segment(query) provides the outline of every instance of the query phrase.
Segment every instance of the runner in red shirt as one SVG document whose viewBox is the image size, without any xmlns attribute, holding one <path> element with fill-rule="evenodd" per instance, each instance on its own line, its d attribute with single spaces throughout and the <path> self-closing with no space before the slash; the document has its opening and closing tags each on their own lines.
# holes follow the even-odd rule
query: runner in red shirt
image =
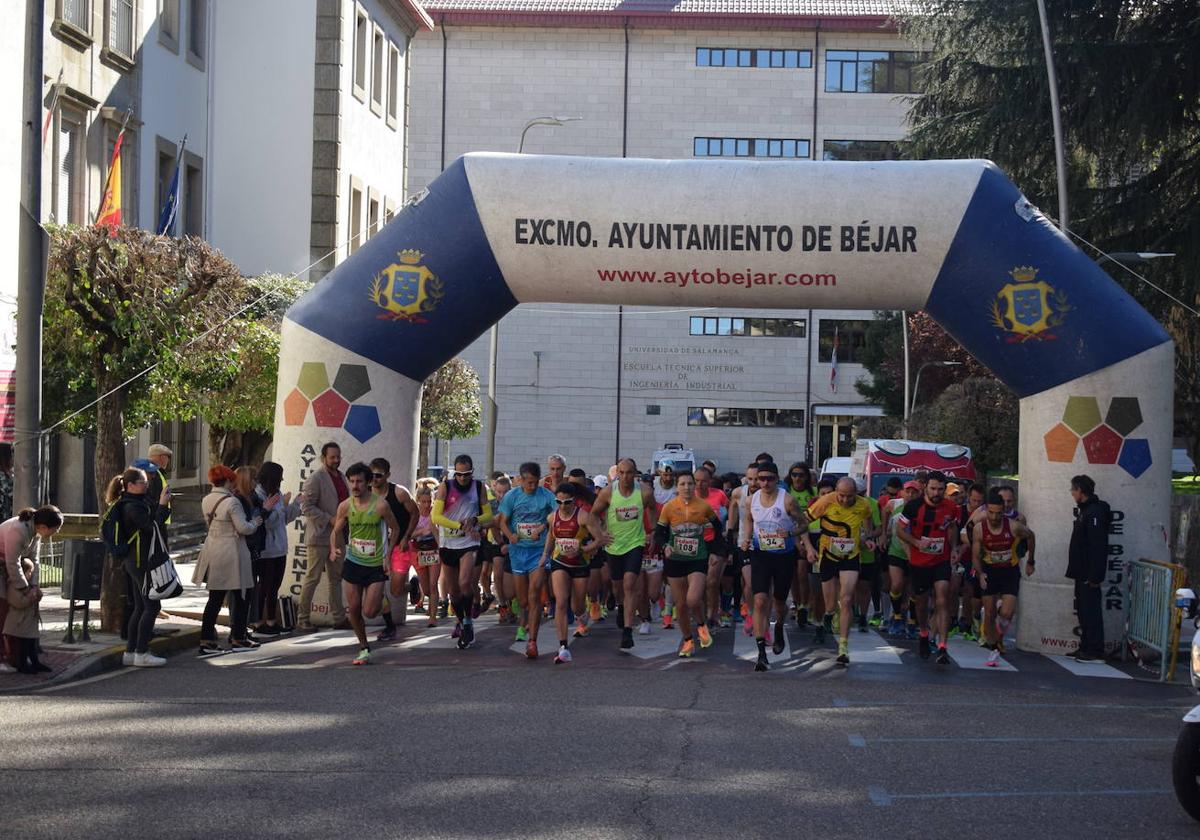
<svg viewBox="0 0 1200 840">
<path fill-rule="evenodd" d="M 932 589 L 936 607 L 935 630 L 937 634 L 937 663 L 943 665 L 951 662 L 946 648 L 949 614 L 949 596 L 951 573 L 951 556 L 955 551 L 959 537 L 958 506 L 945 497 L 946 476 L 939 471 L 929 472 L 923 497 L 907 503 L 900 514 L 897 535 L 908 547 L 912 594 L 916 597 L 919 628 L 919 652 L 922 659 L 930 656 L 930 636 L 928 595 Z"/>
</svg>

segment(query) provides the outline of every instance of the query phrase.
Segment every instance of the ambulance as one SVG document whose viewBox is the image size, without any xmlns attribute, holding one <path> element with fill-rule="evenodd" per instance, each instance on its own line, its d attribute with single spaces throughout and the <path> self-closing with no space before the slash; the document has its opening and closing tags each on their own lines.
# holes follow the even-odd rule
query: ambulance
<svg viewBox="0 0 1200 840">
<path fill-rule="evenodd" d="M 974 482 L 977 475 L 970 448 L 957 444 L 902 440 L 860 439 L 856 443 L 850 466 L 850 476 L 865 483 L 869 496 L 877 499 L 883 492 L 887 480 L 894 476 L 906 481 L 912 479 L 918 471 L 942 471 L 950 480 L 961 484 Z"/>
</svg>

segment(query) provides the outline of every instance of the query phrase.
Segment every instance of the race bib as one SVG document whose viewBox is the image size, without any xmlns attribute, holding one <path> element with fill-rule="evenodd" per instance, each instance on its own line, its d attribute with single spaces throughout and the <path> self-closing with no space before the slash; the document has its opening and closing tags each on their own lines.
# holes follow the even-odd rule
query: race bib
<svg viewBox="0 0 1200 840">
<path fill-rule="evenodd" d="M 352 553 L 360 557 L 372 557 L 377 553 L 378 541 L 374 539 L 365 539 L 351 538 L 350 545 Z"/>
<path fill-rule="evenodd" d="M 418 566 L 427 567 L 437 565 L 440 559 L 439 552 L 436 550 L 418 551 Z"/>
<path fill-rule="evenodd" d="M 532 540 L 537 537 L 540 523 L 518 523 L 517 528 L 517 533 L 521 540 Z"/>
<path fill-rule="evenodd" d="M 758 540 L 760 549 L 764 551 L 782 551 L 786 550 L 787 544 L 787 536 L 785 532 L 778 530 L 767 531 L 760 529 L 758 533 Z"/>
<path fill-rule="evenodd" d="M 945 544 L 945 538 L 930 538 L 927 545 L 922 551 L 922 553 L 933 555 L 939 555 L 943 553 Z"/>
<path fill-rule="evenodd" d="M 1012 565 L 1013 560 L 1012 549 L 1004 551 L 992 551 L 988 552 L 988 563 L 991 565 Z"/>
<path fill-rule="evenodd" d="M 641 513 L 640 508 L 635 506 L 615 507 L 615 517 L 617 521 L 622 522 L 632 521 L 638 519 Z"/>
<path fill-rule="evenodd" d="M 580 541 L 575 538 L 566 538 L 560 537 L 556 539 L 556 546 L 560 555 L 565 556 L 574 556 L 578 554 L 580 550 Z"/>
<path fill-rule="evenodd" d="M 642 563 L 642 570 L 645 572 L 651 573 L 659 571 L 663 568 L 663 564 L 661 560 L 657 559 L 644 559 Z"/>
<path fill-rule="evenodd" d="M 673 550 L 677 553 L 691 557 L 697 556 L 699 551 L 699 539 L 692 537 L 684 537 L 676 536 L 673 541 Z"/>
<path fill-rule="evenodd" d="M 443 536 L 447 538 L 453 538 L 465 536 L 465 531 L 461 528 L 443 528 Z"/>
<path fill-rule="evenodd" d="M 830 539 L 830 552 L 835 555 L 841 557 L 848 557 L 852 555 L 856 547 L 856 543 L 853 539 L 847 538 L 836 537 Z"/>
</svg>

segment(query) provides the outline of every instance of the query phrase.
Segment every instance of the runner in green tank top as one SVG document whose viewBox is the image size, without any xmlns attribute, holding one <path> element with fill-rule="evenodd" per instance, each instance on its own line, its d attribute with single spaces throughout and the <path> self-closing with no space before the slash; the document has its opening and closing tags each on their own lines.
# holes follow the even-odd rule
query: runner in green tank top
<svg viewBox="0 0 1200 840">
<path fill-rule="evenodd" d="M 653 490 L 642 486 L 636 464 L 631 458 L 621 459 L 617 466 L 618 480 L 600 491 L 588 517 L 587 528 L 595 537 L 606 553 L 614 591 L 620 610 L 622 631 L 621 650 L 627 651 L 634 647 L 632 630 L 645 542 L 645 510 L 656 511 Z"/>
<path fill-rule="evenodd" d="M 347 606 L 347 616 L 359 642 L 360 650 L 352 664 L 363 665 L 370 661 L 370 651 L 366 636 L 364 617 L 372 618 L 380 615 L 384 590 L 387 582 L 390 564 L 385 564 L 384 559 L 391 556 L 392 550 L 404 535 L 387 501 L 371 492 L 372 471 L 362 462 L 353 464 L 345 473 L 350 495 L 338 507 L 331 533 L 330 561 L 336 566 L 345 558 L 341 573 L 344 598 Z M 349 544 L 347 551 L 343 529 L 347 524 Z"/>
</svg>

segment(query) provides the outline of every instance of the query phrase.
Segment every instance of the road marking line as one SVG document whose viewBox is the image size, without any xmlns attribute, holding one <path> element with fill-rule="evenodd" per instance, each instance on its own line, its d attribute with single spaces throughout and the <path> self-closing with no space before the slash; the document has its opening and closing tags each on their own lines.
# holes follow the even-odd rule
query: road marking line
<svg viewBox="0 0 1200 840">
<path fill-rule="evenodd" d="M 1025 736 L 967 736 L 945 737 L 932 736 L 926 737 L 886 737 L 867 740 L 862 735 L 851 734 L 847 735 L 849 746 L 863 748 L 869 744 L 936 743 L 994 743 L 999 744 L 1014 743 L 1101 743 L 1105 744 L 1126 743 L 1174 743 L 1176 739 L 1172 737 L 1156 738 L 1121 737 Z"/>
<path fill-rule="evenodd" d="M 139 669 L 133 666 L 124 666 L 119 669 L 103 673 L 90 677 L 79 680 L 70 681 L 62 684 L 36 689 L 31 693 L 48 693 L 97 682 L 132 673 Z"/>
<path fill-rule="evenodd" d="M 922 800 L 983 798 L 1052 797 L 1056 798 L 1071 797 L 1145 796 L 1157 796 L 1174 795 L 1171 789 L 1114 789 L 1092 790 L 1064 790 L 988 791 L 958 791 L 916 794 L 891 794 L 881 787 L 869 787 L 867 791 L 868 797 L 872 804 L 881 807 L 886 807 L 898 800 Z"/>
<path fill-rule="evenodd" d="M 852 700 L 844 698 L 832 698 L 831 708 L 854 708 L 859 709 L 882 708 L 890 709 L 903 706 L 940 707 L 950 707 L 987 708 L 993 710 L 1009 710 L 1037 708 L 1091 710 L 1157 710 L 1183 714 L 1195 705 L 1189 702 L 1175 705 L 1163 704 L 1109 704 L 1087 703 L 1007 703 L 998 708 L 995 703 L 982 702 L 935 700 L 912 701 L 899 699 L 875 700 Z"/>
<path fill-rule="evenodd" d="M 989 671 L 1004 671 L 1015 672 L 1019 670 L 1002 657 L 998 660 L 996 666 L 988 666 L 987 662 L 991 652 L 974 642 L 959 638 L 950 638 L 947 645 L 951 658 L 958 667 L 966 669 L 975 669 Z"/>
<path fill-rule="evenodd" d="M 1096 677 L 1118 679 L 1133 679 L 1130 675 L 1108 665 L 1100 662 L 1091 663 L 1087 662 L 1079 662 L 1068 656 L 1043 654 L 1049 659 L 1062 667 L 1077 676 Z"/>
<path fill-rule="evenodd" d="M 900 649 L 894 647 L 885 639 L 873 630 L 867 633 L 860 633 L 856 630 L 852 630 L 849 637 L 849 653 L 851 665 L 864 664 L 903 665 L 900 654 Z"/>
</svg>

